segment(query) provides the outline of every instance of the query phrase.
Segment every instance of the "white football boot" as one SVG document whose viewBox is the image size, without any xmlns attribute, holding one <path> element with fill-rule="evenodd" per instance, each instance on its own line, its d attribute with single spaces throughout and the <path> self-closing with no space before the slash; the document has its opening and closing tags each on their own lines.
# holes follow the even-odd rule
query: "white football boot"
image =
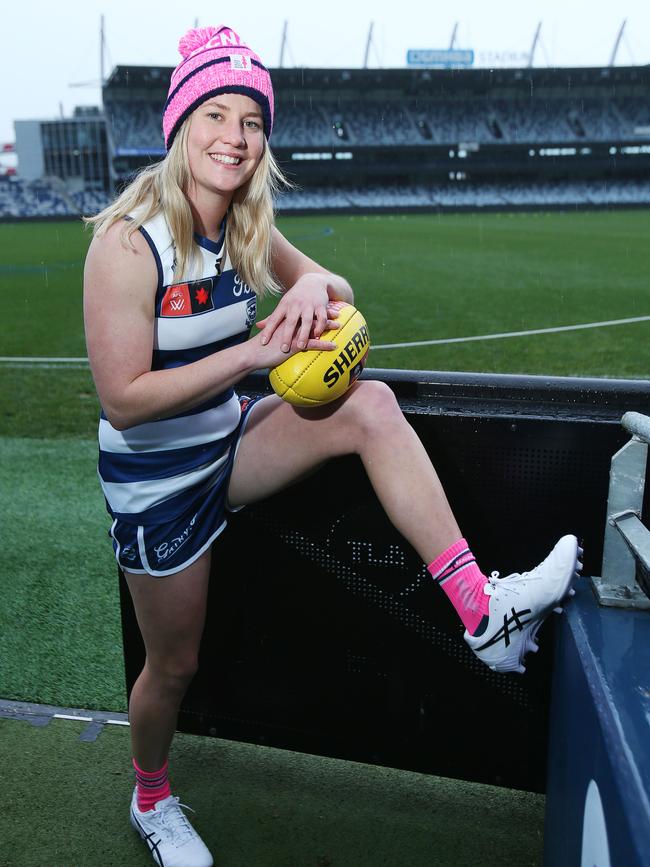
<svg viewBox="0 0 650 867">
<path fill-rule="evenodd" d="M 142 812 L 138 809 L 136 791 L 134 790 L 130 813 L 131 823 L 147 845 L 156 863 L 161 867 L 212 867 L 213 861 L 211 854 L 191 824 L 181 808 L 192 809 L 180 804 L 178 797 L 171 796 L 161 801 L 157 802 L 153 810 Z"/>
<path fill-rule="evenodd" d="M 571 586 L 573 578 L 580 574 L 582 567 L 580 559 L 582 552 L 575 536 L 567 535 L 560 539 L 545 560 L 529 572 L 517 573 L 501 578 L 498 572 L 493 573 L 484 588 L 484 593 L 489 596 L 489 620 L 487 628 L 481 635 L 473 636 L 465 631 L 464 638 L 474 654 L 494 671 L 523 673 L 525 669 L 523 662 L 527 651 L 537 652 L 536 633 L 547 616 L 553 611 L 562 612 L 561 601 L 575 593 Z"/>
</svg>

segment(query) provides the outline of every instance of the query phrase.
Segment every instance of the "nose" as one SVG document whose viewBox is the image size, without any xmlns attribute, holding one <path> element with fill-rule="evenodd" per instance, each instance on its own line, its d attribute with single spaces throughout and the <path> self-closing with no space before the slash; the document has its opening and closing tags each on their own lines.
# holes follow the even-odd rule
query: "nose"
<svg viewBox="0 0 650 867">
<path fill-rule="evenodd" d="M 240 123 L 237 118 L 229 118 L 222 128 L 221 135 L 223 142 L 237 148 L 246 147 L 247 143 Z"/>
</svg>

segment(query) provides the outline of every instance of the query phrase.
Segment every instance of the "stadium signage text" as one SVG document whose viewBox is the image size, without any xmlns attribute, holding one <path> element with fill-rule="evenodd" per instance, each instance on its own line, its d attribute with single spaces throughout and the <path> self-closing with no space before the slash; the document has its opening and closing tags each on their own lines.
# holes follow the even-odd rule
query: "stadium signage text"
<svg viewBox="0 0 650 867">
<path fill-rule="evenodd" d="M 478 65 L 482 67 L 487 67 L 491 68 L 498 67 L 521 67 L 528 66 L 530 61 L 530 54 L 527 52 L 521 52 L 509 50 L 496 51 L 492 50 L 479 52 L 478 57 Z"/>
<path fill-rule="evenodd" d="M 438 68 L 464 68 L 472 66 L 474 62 L 474 50 L 451 49 L 447 50 L 425 49 L 409 49 L 407 52 L 407 65 L 412 66 L 422 66 Z"/>
</svg>

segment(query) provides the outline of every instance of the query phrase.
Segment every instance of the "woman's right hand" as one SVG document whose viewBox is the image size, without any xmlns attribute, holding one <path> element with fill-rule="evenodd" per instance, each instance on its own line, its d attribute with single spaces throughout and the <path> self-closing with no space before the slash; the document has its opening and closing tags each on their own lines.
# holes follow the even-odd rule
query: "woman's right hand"
<svg viewBox="0 0 650 867">
<path fill-rule="evenodd" d="M 267 343 L 263 343 L 264 330 L 263 329 L 248 341 L 249 345 L 253 345 L 255 354 L 254 369 L 274 368 L 298 352 L 312 350 L 323 351 L 331 351 L 337 349 L 337 344 L 331 340 L 316 338 L 310 335 L 305 348 L 300 350 L 297 345 L 298 339 L 298 328 L 294 334 L 288 352 L 281 347 L 287 343 L 281 329 L 276 329 Z"/>
</svg>

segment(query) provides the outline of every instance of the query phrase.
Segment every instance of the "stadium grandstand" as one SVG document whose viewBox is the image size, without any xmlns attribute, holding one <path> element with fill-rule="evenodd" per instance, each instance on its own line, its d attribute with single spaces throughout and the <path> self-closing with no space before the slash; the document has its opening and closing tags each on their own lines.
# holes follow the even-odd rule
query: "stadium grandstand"
<svg viewBox="0 0 650 867">
<path fill-rule="evenodd" d="M 650 100 L 650 67 L 611 67 L 596 68 L 454 69 L 323 69 L 281 68 L 272 70 L 276 99 L 276 122 L 271 141 L 277 159 L 297 188 L 283 192 L 277 201 L 280 212 L 467 209 L 601 207 L 650 205 Z M 160 120 L 172 68 L 163 67 L 116 66 L 103 88 L 102 111 L 76 110 L 74 121 L 38 121 L 42 152 L 30 174 L 21 170 L 31 162 L 21 157 L 21 134 L 16 134 L 21 173 L 17 176 L 0 178 L 0 217 L 64 217 L 98 210 L 138 168 L 165 155 Z M 79 136 L 89 154 L 84 165 L 79 162 Z M 56 126 L 67 124 L 65 138 Z M 34 152 L 33 129 L 28 154 Z"/>
</svg>

